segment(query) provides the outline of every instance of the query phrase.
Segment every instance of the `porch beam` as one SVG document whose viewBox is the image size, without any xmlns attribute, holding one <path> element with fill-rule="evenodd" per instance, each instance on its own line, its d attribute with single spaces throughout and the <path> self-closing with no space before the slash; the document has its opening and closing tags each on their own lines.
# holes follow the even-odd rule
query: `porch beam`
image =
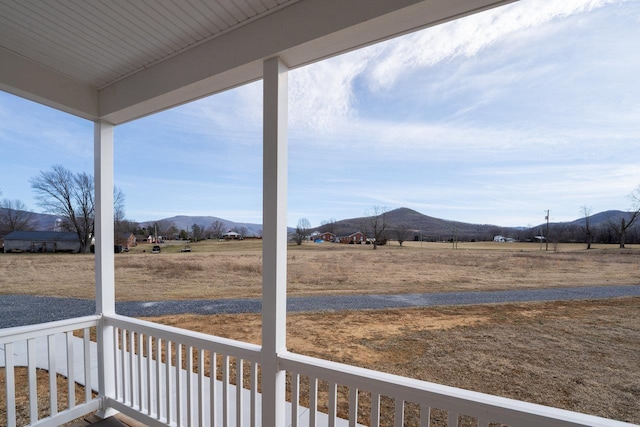
<svg viewBox="0 0 640 427">
<path fill-rule="evenodd" d="M 114 125 L 103 121 L 95 121 L 94 126 L 94 152 L 95 222 L 94 226 L 95 234 L 95 275 L 96 297 L 96 313 L 102 315 L 115 314 L 114 227 Z M 99 396 L 103 403 L 99 416 L 106 417 L 112 415 L 115 411 L 104 406 L 107 397 L 113 397 L 115 393 L 114 329 L 102 319 L 97 326 Z"/>
<path fill-rule="evenodd" d="M 262 320 L 262 378 L 263 384 L 262 425 L 268 427 L 278 427 L 285 424 L 285 373 L 278 365 L 278 355 L 286 350 L 286 317 L 287 243 L 287 158 L 288 68 L 280 58 L 276 57 L 265 61 L 263 67 L 264 78 L 263 83 L 263 271 Z"/>
</svg>

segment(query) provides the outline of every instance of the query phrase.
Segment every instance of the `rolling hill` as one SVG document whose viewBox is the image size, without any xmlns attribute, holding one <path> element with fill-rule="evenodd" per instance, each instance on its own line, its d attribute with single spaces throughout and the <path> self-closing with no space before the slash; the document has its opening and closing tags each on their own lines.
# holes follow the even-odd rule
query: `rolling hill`
<svg viewBox="0 0 640 427">
<path fill-rule="evenodd" d="M 385 213 L 385 219 L 392 238 L 394 238 L 392 230 L 402 228 L 409 231 L 409 240 L 419 239 L 421 235 L 424 240 L 450 240 L 454 235 L 458 238 L 467 240 L 490 239 L 496 234 L 506 234 L 518 232 L 519 228 L 506 228 L 494 225 L 480 224 L 473 224 L 442 219 L 429 216 L 408 208 L 398 208 Z M 356 231 L 365 231 L 367 220 L 365 216 L 337 221 L 332 224 L 314 228 L 312 231 L 330 231 L 337 235 L 347 235 Z"/>
</svg>

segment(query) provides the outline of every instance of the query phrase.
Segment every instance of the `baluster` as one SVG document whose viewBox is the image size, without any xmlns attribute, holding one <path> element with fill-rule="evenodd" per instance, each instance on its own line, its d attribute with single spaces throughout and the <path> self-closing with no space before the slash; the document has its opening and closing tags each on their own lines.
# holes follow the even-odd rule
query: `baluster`
<svg viewBox="0 0 640 427">
<path fill-rule="evenodd" d="M 90 349 L 91 345 L 90 336 L 90 329 L 86 327 L 83 331 L 83 348 L 84 368 L 85 390 L 85 403 L 92 400 L 92 394 L 91 361 L 91 353 Z M 105 339 L 109 339 L 114 340 L 114 336 L 110 337 L 105 337 Z M 116 372 L 111 373 L 117 377 Z"/>
<path fill-rule="evenodd" d="M 253 427 L 257 426 L 257 419 L 258 413 L 257 406 L 258 384 L 258 363 L 253 361 L 251 368 L 251 426 Z"/>
<path fill-rule="evenodd" d="M 380 394 L 371 392 L 371 414 L 370 427 L 380 427 Z"/>
<path fill-rule="evenodd" d="M 147 380 L 146 387 L 147 415 L 151 416 L 153 411 L 152 406 L 153 375 L 153 371 L 152 367 L 153 357 L 152 338 L 150 335 L 146 335 L 145 337 L 146 355 L 147 353 L 146 362 L 146 372 Z"/>
<path fill-rule="evenodd" d="M 16 411 L 15 388 L 14 356 L 12 343 L 7 343 L 4 345 L 5 357 L 5 375 L 7 414 L 7 425 L 11 427 L 16 426 Z"/>
<path fill-rule="evenodd" d="M 37 386 L 36 355 L 37 357 L 35 346 L 35 339 L 27 339 L 28 365 L 29 396 L 30 416 L 30 423 L 33 424 L 38 421 L 38 409 Z M 9 353 L 5 353 L 5 355 Z"/>
<path fill-rule="evenodd" d="M 420 407 L 420 427 L 430 427 L 430 406 L 429 406 L 425 404 L 421 404 Z"/>
<path fill-rule="evenodd" d="M 49 373 L 49 383 L 50 405 L 50 415 L 53 416 L 58 413 L 57 396 L 57 375 L 56 356 L 56 352 L 55 335 L 48 335 L 48 357 L 49 365 L 48 363 Z"/>
<path fill-rule="evenodd" d="M 201 347 L 198 351 L 198 426 L 204 427 L 205 423 L 204 408 L 205 403 L 204 400 L 204 389 L 205 367 L 205 350 Z"/>
<path fill-rule="evenodd" d="M 138 408 L 140 412 L 143 412 L 144 403 L 143 400 L 145 384 L 143 380 L 145 370 L 143 366 L 144 361 L 143 352 L 143 334 L 139 333 L 137 335 L 136 347 L 137 347 L 137 374 L 138 380 Z"/>
<path fill-rule="evenodd" d="M 156 338 L 155 342 L 156 346 L 156 412 L 157 418 L 158 420 L 162 419 L 164 411 L 163 410 L 162 392 L 161 391 L 163 383 L 162 380 L 162 350 L 163 340 L 160 338 Z M 167 415 L 167 423 L 169 422 Z M 166 383 L 166 377 L 164 382 Z"/>
<path fill-rule="evenodd" d="M 328 407 L 329 427 L 335 427 L 337 414 L 336 415 L 337 405 L 337 383 L 331 382 L 328 387 Z"/>
<path fill-rule="evenodd" d="M 243 398 L 242 394 L 243 390 L 243 360 L 236 356 L 236 426 L 242 426 L 243 422 Z"/>
<path fill-rule="evenodd" d="M 165 372 L 166 376 L 166 380 L 165 383 L 166 387 L 165 391 L 166 393 L 165 397 L 166 401 L 166 418 L 167 424 L 171 424 L 171 413 L 172 415 L 171 406 L 171 395 L 172 391 L 171 370 L 171 363 L 172 357 L 171 353 L 172 349 L 172 343 L 170 340 L 166 340 L 166 349 L 165 356 L 166 362 L 165 366 L 166 368 Z"/>
<path fill-rule="evenodd" d="M 134 379 L 135 375 L 135 366 L 136 366 L 134 357 L 135 355 L 135 341 L 134 332 L 132 329 L 129 333 L 128 348 L 129 346 L 129 362 L 128 360 L 129 368 L 129 373 L 128 377 L 129 383 L 129 403 L 131 407 L 135 407 L 135 399 L 136 395 L 135 388 L 135 383 Z"/>
<path fill-rule="evenodd" d="M 448 427 L 457 427 L 458 425 L 458 414 L 451 411 L 449 411 L 448 414 Z"/>
<path fill-rule="evenodd" d="M 218 411 L 217 394 L 216 386 L 217 376 L 217 356 L 215 352 L 209 349 L 210 363 L 210 423 L 211 427 L 215 427 L 217 424 L 217 415 Z"/>
<path fill-rule="evenodd" d="M 191 427 L 193 422 L 192 405 L 192 392 L 193 380 L 192 382 L 194 364 L 193 363 L 193 346 L 187 346 L 186 356 L 187 370 L 186 368 L 187 397 L 186 405 L 187 419 L 187 425 Z"/>
<path fill-rule="evenodd" d="M 352 386 L 349 391 L 349 426 L 354 427 L 357 425 L 358 409 L 358 389 Z"/>
<path fill-rule="evenodd" d="M 309 425 L 311 427 L 316 427 L 317 423 L 317 416 L 318 394 L 318 379 L 309 377 L 309 381 L 310 397 L 309 404 L 310 408 L 309 409 L 310 416 Z"/>
<path fill-rule="evenodd" d="M 67 354 L 67 383 L 68 409 L 71 409 L 76 406 L 75 397 L 75 381 L 74 362 L 73 339 L 73 331 L 69 331 L 65 333 L 66 340 Z"/>
<path fill-rule="evenodd" d="M 291 373 L 292 377 L 292 393 L 291 397 L 292 411 L 292 427 L 298 427 L 299 423 L 299 419 L 300 415 L 299 412 L 300 404 L 299 406 L 300 392 L 300 374 L 296 373 Z"/>
<path fill-rule="evenodd" d="M 121 401 L 125 404 L 127 397 L 127 373 L 126 350 L 126 330 L 121 328 L 120 333 L 120 350 L 121 368 L 122 392 Z"/>
<path fill-rule="evenodd" d="M 222 392 L 223 398 L 223 426 L 225 427 L 229 426 L 230 422 L 229 405 L 229 356 L 224 354 L 223 361 L 223 370 L 222 374 L 223 386 Z"/>
<path fill-rule="evenodd" d="M 183 415 L 182 410 L 183 382 L 181 373 L 182 369 L 182 351 L 183 345 L 180 343 L 176 343 L 176 362 L 175 366 L 176 384 L 176 425 L 181 427 Z"/>
<path fill-rule="evenodd" d="M 395 399 L 394 402 L 395 409 L 394 418 L 394 423 L 395 427 L 402 427 L 404 423 L 404 400 L 400 399 Z"/>
</svg>

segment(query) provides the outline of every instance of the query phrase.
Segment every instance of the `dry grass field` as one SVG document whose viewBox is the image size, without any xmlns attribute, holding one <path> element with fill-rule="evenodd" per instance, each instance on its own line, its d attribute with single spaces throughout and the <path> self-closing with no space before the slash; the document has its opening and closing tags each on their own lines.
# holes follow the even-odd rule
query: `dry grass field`
<svg viewBox="0 0 640 427">
<path fill-rule="evenodd" d="M 622 298 L 609 300 L 419 308 L 376 311 L 294 313 L 288 315 L 288 348 L 295 352 L 425 380 L 583 412 L 640 424 L 640 298 Z M 640 247 L 619 250 L 613 246 L 584 251 L 584 245 L 563 245 L 543 251 L 535 244 L 459 243 L 456 251 L 448 244 L 408 242 L 403 248 L 393 244 L 373 251 L 370 246 L 315 244 L 289 247 L 288 295 L 371 294 L 510 289 L 596 285 L 640 284 Z M 181 245 L 165 245 L 161 254 L 150 254 L 150 246 L 139 246 L 129 253 L 116 255 L 117 300 L 203 299 L 260 297 L 261 241 L 239 242 L 205 242 L 191 245 L 192 253 L 180 253 Z M 93 255 L 70 255 L 0 254 L 0 293 L 94 298 Z M 153 321 L 260 344 L 260 315 L 239 315 L 185 315 L 148 319 Z M 433 425 L 443 425 L 436 411 Z M 412 411 L 407 409 L 408 425 L 412 425 Z M 359 421 L 367 422 L 365 410 Z"/>
<path fill-rule="evenodd" d="M 456 251 L 447 244 L 408 242 L 403 248 L 396 245 L 384 246 L 373 252 L 370 245 L 314 244 L 291 245 L 288 257 L 288 296 L 354 294 L 422 293 L 471 290 L 475 291 L 570 286 L 637 284 L 640 278 L 640 247 L 620 251 L 613 246 L 585 251 L 583 245 L 561 245 L 558 251 L 541 251 L 537 244 L 473 243 L 460 243 Z M 190 245 L 194 252 L 180 253 L 181 245 L 165 245 L 161 254 L 150 254 L 150 245 L 141 245 L 130 252 L 116 255 L 116 298 L 121 301 L 150 300 L 189 299 L 258 298 L 261 294 L 261 241 L 214 242 L 206 241 Z M 95 294 L 93 255 L 41 254 L 0 254 L 0 293 L 93 298 Z"/>
</svg>

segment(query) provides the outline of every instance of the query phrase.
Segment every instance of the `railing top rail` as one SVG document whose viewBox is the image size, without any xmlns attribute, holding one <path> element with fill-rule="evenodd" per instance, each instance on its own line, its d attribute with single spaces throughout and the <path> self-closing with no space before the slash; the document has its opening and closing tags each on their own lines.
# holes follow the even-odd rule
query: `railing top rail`
<svg viewBox="0 0 640 427">
<path fill-rule="evenodd" d="M 21 326 L 9 328 L 0 329 L 0 345 L 10 342 L 21 340 L 30 339 L 53 334 L 67 332 L 88 327 L 96 326 L 101 318 L 100 314 L 81 317 L 32 325 Z"/>
<path fill-rule="evenodd" d="M 373 391 L 380 394 L 416 403 L 426 403 L 430 406 L 480 418 L 486 420 L 514 425 L 559 426 L 628 427 L 633 424 L 511 399 L 399 376 L 310 357 L 293 353 L 286 352 L 279 355 L 281 369 L 292 372 L 368 391 Z"/>
<path fill-rule="evenodd" d="M 115 314 L 103 316 L 106 324 L 116 327 L 130 330 L 159 338 L 193 346 L 199 348 L 211 349 L 214 351 L 251 361 L 260 362 L 261 358 L 261 346 L 202 333 L 156 323 Z"/>
</svg>

